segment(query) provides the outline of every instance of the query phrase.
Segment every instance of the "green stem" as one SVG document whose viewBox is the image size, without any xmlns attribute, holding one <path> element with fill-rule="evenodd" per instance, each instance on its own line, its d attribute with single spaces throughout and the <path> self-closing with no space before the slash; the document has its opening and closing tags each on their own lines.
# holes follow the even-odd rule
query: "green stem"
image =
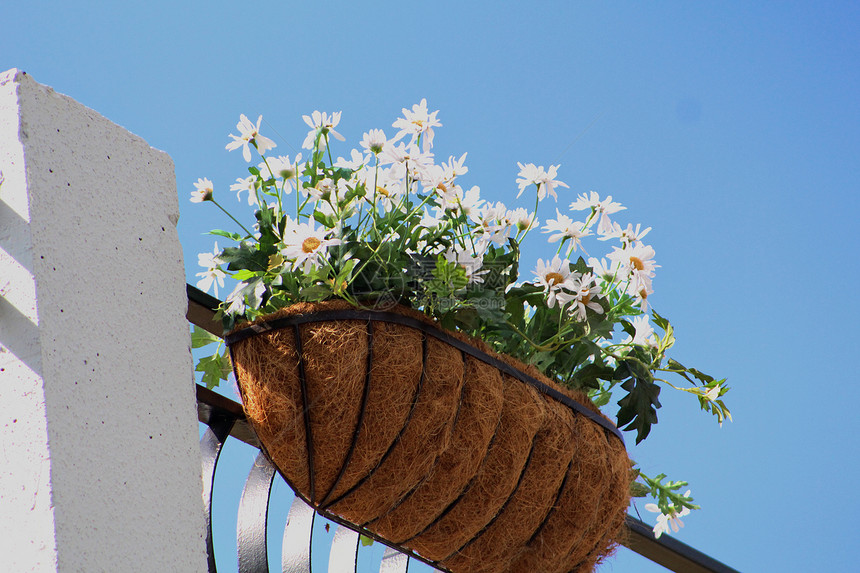
<svg viewBox="0 0 860 573">
<path fill-rule="evenodd" d="M 295 166 L 295 175 L 296 183 L 295 187 L 296 195 L 296 221 L 298 222 L 300 219 L 300 213 L 301 209 L 300 205 L 301 185 L 301 181 L 299 177 L 298 166 L 298 161 L 296 161 Z"/>
<path fill-rule="evenodd" d="M 213 203 L 220 209 L 229 217 L 240 227 L 244 230 L 249 237 L 254 235 L 231 214 L 218 203 L 214 198 L 208 199 Z"/>
<path fill-rule="evenodd" d="M 527 342 L 534 348 L 539 351 L 554 351 L 557 347 L 556 345 L 552 345 L 548 346 L 538 344 L 529 337 L 514 324 L 510 321 L 506 321 L 506 324 L 511 328 L 518 334 Z"/>
<path fill-rule="evenodd" d="M 527 235 L 533 227 L 537 219 L 537 215 L 540 198 L 536 193 L 536 199 L 534 211 L 532 218 L 530 222 L 521 239 L 519 239 L 520 245 Z"/>
<path fill-rule="evenodd" d="M 282 187 L 279 191 L 276 182 L 275 184 L 275 188 L 278 192 L 277 196 L 278 208 L 278 212 L 275 220 L 279 222 L 281 214 L 283 214 L 282 195 L 284 193 L 284 189 L 286 185 L 286 180 L 284 180 Z M 267 157 L 262 156 L 264 164 L 265 164 L 272 178 L 276 180 L 276 177 L 268 163 Z"/>
</svg>

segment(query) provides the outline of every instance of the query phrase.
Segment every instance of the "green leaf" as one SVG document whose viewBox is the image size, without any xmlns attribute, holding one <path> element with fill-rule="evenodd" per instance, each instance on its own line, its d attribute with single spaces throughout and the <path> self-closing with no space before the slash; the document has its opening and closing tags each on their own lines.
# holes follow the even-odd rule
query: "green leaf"
<svg viewBox="0 0 860 573">
<path fill-rule="evenodd" d="M 618 402 L 620 408 L 617 414 L 618 427 L 625 426 L 623 430 L 637 429 L 636 445 L 648 436 L 652 425 L 658 422 L 656 410 L 661 407 L 658 397 L 661 389 L 654 381 L 649 371 L 638 360 L 624 360 L 617 368 L 613 376 L 616 380 L 624 380 L 620 387 L 629 393 Z"/>
<path fill-rule="evenodd" d="M 314 211 L 313 216 L 316 221 L 322 225 L 327 228 L 334 228 L 335 224 L 334 217 L 330 215 L 327 215 L 319 211 Z"/>
<path fill-rule="evenodd" d="M 232 278 L 238 281 L 245 281 L 260 275 L 259 271 L 253 271 L 246 269 L 240 269 L 233 274 Z"/>
<path fill-rule="evenodd" d="M 664 330 L 665 334 L 661 339 L 658 348 L 658 352 L 662 354 L 666 350 L 674 346 L 675 340 L 673 328 L 669 321 L 660 315 L 656 311 L 652 311 L 654 323 L 660 328 Z"/>
<path fill-rule="evenodd" d="M 627 334 L 632 338 L 635 337 L 635 327 L 628 321 L 623 319 L 619 321 L 622 327 L 623 331 Z"/>
<path fill-rule="evenodd" d="M 689 368 L 686 370 L 692 374 L 705 385 L 709 384 L 715 381 L 713 377 L 703 373 L 695 368 Z"/>
<path fill-rule="evenodd" d="M 228 265 L 227 269 L 233 271 L 243 269 L 247 269 L 261 271 L 266 271 L 268 264 L 268 255 L 257 250 L 255 245 L 248 242 L 244 242 L 236 247 L 226 247 L 219 256 Z"/>
<path fill-rule="evenodd" d="M 218 229 L 215 229 L 208 232 L 208 234 L 212 235 L 225 237 L 238 242 L 243 239 L 243 235 L 238 233 L 234 233 Z"/>
<path fill-rule="evenodd" d="M 555 360 L 555 356 L 553 352 L 543 351 L 534 354 L 530 359 L 530 363 L 535 365 L 538 368 L 543 371 L 552 364 Z"/>
<path fill-rule="evenodd" d="M 650 494 L 651 488 L 643 484 L 633 481 L 630 485 L 630 495 L 633 497 L 645 497 Z"/>
<path fill-rule="evenodd" d="M 359 539 L 362 546 L 369 546 L 373 545 L 374 541 L 373 539 L 369 537 L 362 534 Z"/>
<path fill-rule="evenodd" d="M 195 325 L 194 326 L 191 334 L 192 348 L 198 348 L 209 345 L 209 344 L 222 341 L 221 339 L 207 331 Z"/>
<path fill-rule="evenodd" d="M 588 363 L 577 371 L 571 380 L 576 388 L 588 388 L 599 389 L 600 385 L 597 379 L 611 380 L 614 373 L 614 369 L 605 365 L 593 363 Z"/>
<path fill-rule="evenodd" d="M 313 302 L 327 299 L 332 296 L 332 289 L 326 285 L 315 285 L 308 287 L 301 290 L 301 298 L 304 300 Z"/>
<path fill-rule="evenodd" d="M 201 358 L 196 366 L 195 370 L 203 373 L 202 381 L 208 389 L 212 389 L 218 386 L 221 380 L 227 380 L 232 369 L 226 349 L 223 355 L 217 353 L 211 356 Z"/>
<path fill-rule="evenodd" d="M 689 381 L 690 383 L 695 385 L 695 383 L 687 374 L 691 374 L 704 385 L 711 385 L 715 380 L 715 378 L 704 373 L 694 368 L 689 368 L 684 366 L 676 360 L 669 358 L 666 365 L 675 372 Z"/>
<path fill-rule="evenodd" d="M 571 266 L 571 270 L 573 270 L 582 274 L 594 272 L 591 266 L 590 268 L 584 258 L 580 256 L 576 262 L 576 263 Z"/>
</svg>

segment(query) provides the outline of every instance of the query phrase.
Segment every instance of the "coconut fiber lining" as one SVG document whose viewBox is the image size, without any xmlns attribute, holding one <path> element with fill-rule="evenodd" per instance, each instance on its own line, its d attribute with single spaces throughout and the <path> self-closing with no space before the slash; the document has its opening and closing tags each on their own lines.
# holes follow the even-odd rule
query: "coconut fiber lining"
<svg viewBox="0 0 860 573">
<path fill-rule="evenodd" d="M 610 551 L 621 528 L 629 500 L 630 463 L 617 428 L 592 405 L 584 394 L 560 389 L 533 368 L 493 352 L 480 341 L 441 329 L 422 313 L 399 307 L 384 313 L 356 309 L 344 301 L 297 304 L 231 333 L 227 339 L 246 413 L 268 456 L 297 493 L 318 509 L 412 553 L 442 569 L 454 572 L 550 572 L 588 571 Z"/>
</svg>

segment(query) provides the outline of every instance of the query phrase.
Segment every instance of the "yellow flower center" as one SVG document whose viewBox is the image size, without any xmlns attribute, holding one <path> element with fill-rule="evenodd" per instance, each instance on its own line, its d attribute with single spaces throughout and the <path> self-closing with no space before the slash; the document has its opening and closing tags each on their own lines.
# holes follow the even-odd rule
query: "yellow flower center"
<svg viewBox="0 0 860 573">
<path fill-rule="evenodd" d="M 388 192 L 386 188 L 377 185 L 376 189 L 378 193 L 386 197 L 390 197 L 391 196 L 390 192 Z"/>
<path fill-rule="evenodd" d="M 304 240 L 302 244 L 302 248 L 303 252 L 310 254 L 316 251 L 321 244 L 321 242 L 318 238 L 314 237 L 309 237 Z"/>
<path fill-rule="evenodd" d="M 447 187 L 443 184 L 445 183 L 440 182 L 437 186 L 436 188 L 444 193 L 445 192 L 447 191 Z"/>
<path fill-rule="evenodd" d="M 644 300 L 647 299 L 648 294 L 644 288 L 640 290 L 638 294 L 639 294 L 640 298 Z"/>
<path fill-rule="evenodd" d="M 640 258 L 634 256 L 630 256 L 630 260 L 631 266 L 632 266 L 637 270 L 644 270 L 644 264 Z"/>
<path fill-rule="evenodd" d="M 545 275 L 545 280 L 549 286 L 553 286 L 555 284 L 559 284 L 564 282 L 564 277 L 560 273 L 556 272 L 550 272 Z"/>
<path fill-rule="evenodd" d="M 581 298 L 581 302 L 585 305 L 586 305 L 590 302 L 591 298 L 591 294 L 589 293 L 587 294 L 586 294 Z"/>
</svg>

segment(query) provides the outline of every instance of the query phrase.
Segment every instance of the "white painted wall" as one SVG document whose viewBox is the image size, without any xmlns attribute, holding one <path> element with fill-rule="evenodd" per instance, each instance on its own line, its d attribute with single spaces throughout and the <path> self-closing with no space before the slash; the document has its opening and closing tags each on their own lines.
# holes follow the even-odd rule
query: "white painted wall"
<svg viewBox="0 0 860 573">
<path fill-rule="evenodd" d="M 184 267 L 177 231 L 178 204 L 172 159 L 119 126 L 15 69 L 0 74 L 0 241 L 0 571 L 206 571 L 197 422 L 186 310 Z"/>
</svg>

